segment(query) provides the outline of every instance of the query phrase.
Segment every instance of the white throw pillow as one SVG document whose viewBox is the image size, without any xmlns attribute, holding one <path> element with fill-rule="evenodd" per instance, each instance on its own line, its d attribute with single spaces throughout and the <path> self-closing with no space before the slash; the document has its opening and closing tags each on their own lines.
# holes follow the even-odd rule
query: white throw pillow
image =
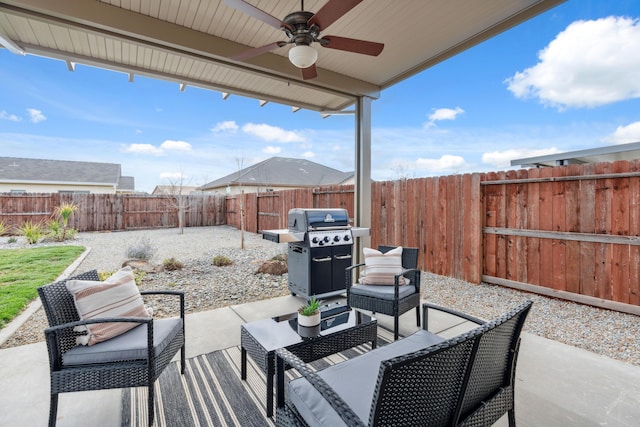
<svg viewBox="0 0 640 427">
<path fill-rule="evenodd" d="M 81 320 L 100 318 L 135 317 L 147 318 L 151 317 L 145 306 L 135 281 L 133 271 L 127 266 L 112 275 L 103 282 L 80 280 L 69 280 L 66 284 L 67 288 L 74 297 L 75 304 Z M 115 322 L 87 325 L 76 328 L 77 332 L 87 331 L 87 335 L 77 337 L 77 344 L 92 345 L 109 339 L 119 335 L 139 325 L 138 323 L 126 322 Z"/>
<path fill-rule="evenodd" d="M 402 261 L 402 254 L 403 248 L 399 246 L 385 253 L 369 248 L 363 248 L 365 263 L 365 270 L 363 276 L 359 280 L 361 284 L 376 285 L 394 285 L 395 276 L 403 272 Z M 404 285 L 408 282 L 404 277 L 399 277 L 399 284 Z"/>
</svg>

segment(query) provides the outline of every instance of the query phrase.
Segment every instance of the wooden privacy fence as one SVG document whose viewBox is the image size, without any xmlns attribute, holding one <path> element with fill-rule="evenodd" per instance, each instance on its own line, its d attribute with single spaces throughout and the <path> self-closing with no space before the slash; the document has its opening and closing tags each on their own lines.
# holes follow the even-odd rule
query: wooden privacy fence
<svg viewBox="0 0 640 427">
<path fill-rule="evenodd" d="M 424 270 L 474 283 L 488 282 L 632 313 L 640 314 L 640 161 L 620 161 L 613 163 L 562 166 L 549 168 L 381 182 L 372 183 L 372 210 L 371 245 L 386 244 L 418 247 L 420 251 L 419 267 Z M 0 221 L 16 227 L 26 220 L 37 222 L 49 220 L 56 207 L 65 202 L 75 203 L 80 208 L 73 217 L 71 226 L 81 231 L 124 230 L 177 226 L 177 203 L 170 197 L 116 195 L 0 194 Z M 288 211 L 292 208 L 344 207 L 353 218 L 354 199 L 353 186 L 326 187 L 226 196 L 188 196 L 184 226 L 206 226 L 227 224 L 241 229 L 240 214 L 244 210 L 244 229 L 250 232 L 287 227 Z"/>
<path fill-rule="evenodd" d="M 639 313 L 640 299 L 640 161 L 620 162 L 578 165 L 485 174 L 482 181 L 484 218 L 483 239 L 484 262 L 482 280 L 555 296 L 567 297 L 582 302 Z M 633 311 L 616 303 L 635 305 Z"/>
<path fill-rule="evenodd" d="M 420 248 L 419 267 L 424 270 L 474 283 L 488 282 L 632 313 L 640 314 L 640 161 L 564 166 L 549 168 L 381 182 L 372 183 L 372 211 L 371 244 L 395 244 Z M 353 185 L 324 188 L 245 194 L 243 200 L 245 215 L 245 230 L 255 232 L 265 229 L 287 228 L 287 212 L 292 207 L 345 207 L 353 217 Z M 227 197 L 228 224 L 240 228 L 240 196 Z"/>
<path fill-rule="evenodd" d="M 175 196 L 145 196 L 114 194 L 67 194 L 51 193 L 35 194 L 31 193 L 21 194 L 6 194 L 0 194 L 0 221 L 11 227 L 19 227 L 27 220 L 35 223 L 48 221 L 53 217 L 56 207 L 64 203 L 73 203 L 79 208 L 71 218 L 69 226 L 80 231 L 107 231 L 178 227 L 178 204 Z M 216 195 L 190 195 L 184 196 L 184 227 L 223 225 L 226 220 L 225 197 Z"/>
<path fill-rule="evenodd" d="M 345 186 L 331 186 L 258 193 L 247 193 L 240 195 L 227 196 L 226 204 L 227 224 L 241 229 L 241 208 L 244 209 L 244 223 L 246 231 L 257 233 L 262 230 L 288 228 L 288 211 L 293 208 L 345 208 L 353 218 L 354 196 L 354 185 Z"/>
</svg>

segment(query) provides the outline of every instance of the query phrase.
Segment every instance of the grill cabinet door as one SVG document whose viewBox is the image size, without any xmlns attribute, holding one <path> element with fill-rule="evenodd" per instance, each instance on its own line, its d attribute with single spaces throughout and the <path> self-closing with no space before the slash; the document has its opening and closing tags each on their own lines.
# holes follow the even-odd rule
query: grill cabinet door
<svg viewBox="0 0 640 427">
<path fill-rule="evenodd" d="M 333 260 L 331 247 L 321 247 L 317 248 L 312 248 L 311 251 L 310 274 L 312 286 L 310 293 L 314 295 L 321 294 L 332 291 L 332 266 Z"/>
</svg>

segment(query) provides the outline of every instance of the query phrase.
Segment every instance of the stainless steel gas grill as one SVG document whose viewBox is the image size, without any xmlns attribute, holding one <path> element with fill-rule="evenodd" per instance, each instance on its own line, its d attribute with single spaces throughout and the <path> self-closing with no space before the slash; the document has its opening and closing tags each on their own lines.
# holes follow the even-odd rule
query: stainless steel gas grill
<svg viewBox="0 0 640 427">
<path fill-rule="evenodd" d="M 349 225 L 348 212 L 344 209 L 308 209 L 294 208 L 288 212 L 288 230 L 262 230 L 263 238 L 277 242 L 288 242 L 288 287 L 292 294 L 309 298 L 313 296 L 321 298 L 342 294 L 346 291 L 345 276 L 345 269 L 352 265 L 353 239 L 359 237 L 369 235 L 369 228 L 354 228 Z"/>
</svg>

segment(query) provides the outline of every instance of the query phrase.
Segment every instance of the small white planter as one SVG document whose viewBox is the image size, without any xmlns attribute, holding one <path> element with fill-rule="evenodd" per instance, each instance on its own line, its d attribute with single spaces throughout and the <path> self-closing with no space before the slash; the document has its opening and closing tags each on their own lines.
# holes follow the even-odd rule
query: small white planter
<svg viewBox="0 0 640 427">
<path fill-rule="evenodd" d="M 311 327 L 319 325 L 321 319 L 320 312 L 310 316 L 306 316 L 299 313 L 298 314 L 298 325 L 306 327 Z"/>
</svg>

